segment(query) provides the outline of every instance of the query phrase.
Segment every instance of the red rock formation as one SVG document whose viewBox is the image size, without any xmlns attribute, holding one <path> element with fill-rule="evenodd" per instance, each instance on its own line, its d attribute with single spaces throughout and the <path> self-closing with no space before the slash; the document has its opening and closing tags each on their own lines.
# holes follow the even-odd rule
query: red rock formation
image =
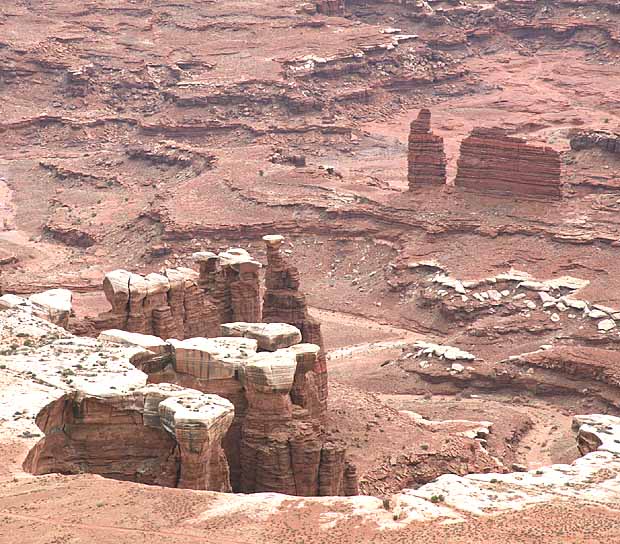
<svg viewBox="0 0 620 544">
<path fill-rule="evenodd" d="M 167 269 L 165 274 L 169 281 L 169 289 L 167 298 L 172 320 L 170 329 L 167 336 L 163 336 L 155 330 L 155 334 L 163 338 L 185 338 L 185 327 L 186 313 L 185 309 L 186 281 L 189 275 L 186 269 Z"/>
<path fill-rule="evenodd" d="M 153 323 L 153 334 L 161 338 L 175 338 L 176 329 L 174 326 L 174 321 L 170 307 L 166 305 L 154 308 L 152 315 Z"/>
<path fill-rule="evenodd" d="M 549 147 L 540 147 L 529 145 L 521 138 L 509 137 L 502 129 L 477 128 L 462 142 L 455 185 L 482 192 L 495 191 L 526 196 L 561 197 L 560 175 L 560 157 L 558 152 Z"/>
<path fill-rule="evenodd" d="M 279 250 L 283 240 L 282 236 L 273 235 L 262 237 L 267 245 L 267 256 L 268 262 L 265 274 L 265 293 L 263 303 L 263 322 L 267 323 L 280 322 L 293 325 L 301 331 L 303 342 L 319 345 L 321 350 L 312 371 L 313 375 L 306 380 L 307 388 L 316 387 L 316 395 L 308 390 L 304 395 L 300 394 L 299 388 L 295 388 L 293 402 L 307 409 L 316 417 L 324 418 L 326 414 L 328 392 L 326 359 L 320 323 L 309 315 L 305 295 L 299 291 L 299 273 L 297 268 L 289 263 Z M 319 402 L 314 404 L 311 399 L 315 399 Z"/>
<path fill-rule="evenodd" d="M 259 272 L 261 265 L 250 256 L 244 249 L 234 248 L 217 255 L 210 252 L 200 252 L 193 255 L 200 268 L 198 284 L 205 294 L 206 299 L 216 312 L 210 311 L 208 321 L 210 329 L 219 331 L 219 326 L 223 323 L 235 321 L 256 322 L 260 321 L 260 289 Z"/>
<path fill-rule="evenodd" d="M 230 491 L 228 466 L 221 442 L 233 419 L 233 407 L 230 402 L 214 395 L 208 395 L 168 384 L 146 386 L 129 393 L 109 391 L 109 395 L 93 396 L 81 391 L 74 391 L 49 404 L 37 416 L 37 424 L 46 436 L 29 452 L 23 467 L 36 475 L 54 472 L 71 474 L 89 472 L 113 478 L 163 486 L 220 491 Z"/>
<path fill-rule="evenodd" d="M 329 16 L 343 16 L 345 13 L 345 0 L 317 0 L 316 5 L 317 12 Z"/>
<path fill-rule="evenodd" d="M 172 349 L 171 365 L 150 375 L 151 382 L 171 381 L 180 385 L 225 398 L 235 406 L 235 416 L 222 443 L 230 470 L 230 482 L 234 492 L 257 492 L 270 491 L 298 495 L 350 495 L 358 493 L 356 468 L 348 461 L 344 445 L 326 441 L 320 419 L 301 406 L 300 399 L 313 408 L 319 405 L 315 368 L 320 348 L 313 344 L 298 344 L 302 334 L 298 329 L 283 323 L 232 323 L 222 325 L 223 338 L 198 338 L 181 341 L 171 340 L 167 343 Z M 139 339 L 115 330 L 101 334 L 106 338 L 123 338 L 143 344 L 154 341 L 152 336 Z"/>
<path fill-rule="evenodd" d="M 233 259 L 230 263 L 223 267 L 225 271 L 230 269 L 229 278 L 230 299 L 232 312 L 232 321 L 245 322 L 259 322 L 261 317 L 260 290 L 259 271 L 261 265 L 250 258 L 246 251 L 241 259 Z"/>
<path fill-rule="evenodd" d="M 179 459 L 174 438 L 162 429 L 142 425 L 142 416 L 131 410 L 114 410 L 103 400 L 91 398 L 78 402 L 66 397 L 46 407 L 37 417 L 37 424 L 46 435 L 29 454 L 24 465 L 25 470 L 35 474 L 57 472 L 66 474 L 89 472 L 113 478 L 176 488 Z"/>
<path fill-rule="evenodd" d="M 419 185 L 442 185 L 446 183 L 446 157 L 444 151 L 443 138 L 432 133 L 430 128 L 431 112 L 425 108 L 420 110 L 417 118 L 411 124 L 408 145 L 408 174 L 409 188 L 412 189 Z"/>
<path fill-rule="evenodd" d="M 302 496 L 358 494 L 356 470 L 346 458 L 345 446 L 323 441 L 319 420 L 312 418 L 308 410 L 292 403 L 291 392 L 300 355 L 306 350 L 310 359 L 316 357 L 316 349 L 294 351 L 290 349 L 255 354 L 244 367 L 244 380 L 248 404 L 247 414 L 243 424 L 241 448 L 242 490 L 248 492 L 268 491 Z"/>
<path fill-rule="evenodd" d="M 261 317 L 260 282 L 259 275 L 260 263 L 252 259 L 248 252 L 239 248 L 233 248 L 218 255 L 208 252 L 199 252 L 192 255 L 200 268 L 200 272 L 185 268 L 166 269 L 164 275 L 152 273 L 144 277 L 124 270 L 116 270 L 108 273 L 104 279 L 104 292 L 112 307 L 111 311 L 102 314 L 95 320 L 98 330 L 117 329 L 177 339 L 218 336 L 221 324 L 229 322 L 259 322 Z"/>
</svg>

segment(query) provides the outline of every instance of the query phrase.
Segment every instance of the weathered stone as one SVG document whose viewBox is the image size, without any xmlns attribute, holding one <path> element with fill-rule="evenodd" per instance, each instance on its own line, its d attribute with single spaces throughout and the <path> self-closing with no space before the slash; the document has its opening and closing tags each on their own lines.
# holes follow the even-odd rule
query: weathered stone
<svg viewBox="0 0 620 544">
<path fill-rule="evenodd" d="M 175 340 L 169 340 L 169 344 L 174 348 L 174 367 L 177 372 L 189 375 L 201 380 L 216 380 L 233 378 L 243 365 L 244 361 L 256 353 L 256 340 L 241 338 L 194 338 L 181 341 Z"/>
<path fill-rule="evenodd" d="M 235 323 L 226 323 L 221 326 L 221 332 L 222 336 L 240 336 L 255 339 L 258 343 L 259 350 L 274 351 L 283 348 L 287 348 L 292 346 L 301 342 L 302 337 L 299 329 L 291 325 L 284 323 L 248 323 L 239 322 Z"/>
<path fill-rule="evenodd" d="M 297 363 L 297 359 L 295 354 L 286 350 L 279 350 L 274 353 L 258 353 L 249 358 L 245 365 L 244 372 L 244 377 L 246 390 L 253 393 L 282 394 L 289 394 L 293 384 Z"/>
<path fill-rule="evenodd" d="M 69 318 L 72 310 L 72 292 L 66 289 L 52 289 L 40 293 L 34 294 L 29 297 L 29 301 L 33 304 L 33 309 L 34 313 L 62 327 L 67 327 Z"/>
<path fill-rule="evenodd" d="M 444 151 L 443 138 L 433 134 L 430 127 L 431 117 L 431 111 L 425 108 L 420 110 L 417 118 L 411 122 L 408 145 L 408 174 L 409 188 L 413 189 L 420 185 L 442 185 L 446 183 L 446 157 Z"/>
<path fill-rule="evenodd" d="M 34 315 L 24 307 L 3 310 L 0 340 L 3 346 L 23 330 L 24 326 L 41 329 L 44 336 L 58 338 L 50 342 L 37 342 L 9 355 L 0 355 L 1 368 L 10 368 L 12 372 L 31 375 L 44 392 L 38 405 L 28 406 L 37 413 L 36 424 L 45 435 L 30 451 L 24 463 L 25 469 L 36 474 L 55 472 L 70 474 L 90 472 L 113 478 L 166 486 L 230 491 L 227 465 L 221 443 L 233 418 L 233 405 L 224 399 L 172 384 L 146 385 L 147 375 L 136 368 L 136 361 L 161 356 L 143 348 L 141 344 L 156 349 L 163 348 L 156 340 L 118 331 L 111 331 L 100 340 L 76 337 Z M 166 402 L 171 396 L 183 400 Z"/>
<path fill-rule="evenodd" d="M 610 319 L 606 319 L 599 321 L 599 322 L 597 326 L 599 331 L 607 332 L 615 328 L 616 324 L 614 320 Z"/>
<path fill-rule="evenodd" d="M 215 395 L 173 395 L 159 404 L 159 412 L 162 426 L 174 436 L 179 446 L 181 460 L 178 487 L 224 491 L 230 490 L 230 485 L 227 460 L 221 445 L 222 440 L 232 422 L 234 415 L 233 405 L 227 400 Z"/>
<path fill-rule="evenodd" d="M 170 352 L 170 345 L 159 337 L 151 335 L 145 335 L 116 329 L 112 329 L 101 332 L 97 339 L 102 342 L 110 342 L 130 346 L 136 346 L 150 351 L 155 354 L 162 354 Z"/>
<path fill-rule="evenodd" d="M 243 492 L 268 491 L 305 496 L 314 495 L 340 495 L 357 492 L 357 475 L 346 459 L 344 447 L 325 442 L 320 433 L 319 423 L 307 411 L 294 404 L 290 395 L 300 363 L 309 363 L 300 370 L 312 374 L 310 368 L 319 350 L 318 346 L 296 346 L 289 349 L 258 353 L 251 358 L 245 366 L 244 381 L 248 399 L 248 408 L 242 431 L 241 451 L 242 487 Z"/>
<path fill-rule="evenodd" d="M 315 375 L 315 379 L 306 381 L 307 387 L 317 387 L 316 393 L 310 391 L 300 397 L 309 402 L 313 399 L 318 399 L 318 404 L 305 404 L 301 407 L 308 409 L 313 415 L 322 419 L 326 417 L 328 392 L 327 375 L 327 367 L 320 324 L 309 315 L 305 296 L 299 291 L 300 279 L 298 269 L 290 264 L 281 252 L 281 248 L 284 238 L 279 235 L 268 235 L 263 237 L 267 247 L 267 256 L 268 262 L 265 274 L 265 293 L 263 301 L 263 321 L 267 323 L 287 323 L 296 327 L 301 331 L 303 342 L 317 345 L 321 348 L 314 367 L 312 371 Z"/>
<path fill-rule="evenodd" d="M 560 170 L 561 170 L 559 153 L 550 147 L 539 147 L 527 144 L 523 139 L 508 136 L 502 129 L 476 128 L 462 141 L 455 185 L 482 192 L 497 192 L 536 197 L 560 197 L 561 191 Z"/>
</svg>

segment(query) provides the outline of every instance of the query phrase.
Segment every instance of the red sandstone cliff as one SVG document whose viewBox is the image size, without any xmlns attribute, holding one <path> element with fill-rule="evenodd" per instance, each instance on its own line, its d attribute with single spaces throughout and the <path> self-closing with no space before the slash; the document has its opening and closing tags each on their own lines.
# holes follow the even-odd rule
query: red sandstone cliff
<svg viewBox="0 0 620 544">
<path fill-rule="evenodd" d="M 560 172 L 560 157 L 558 152 L 549 147 L 539 147 L 531 145 L 521 138 L 509 137 L 502 129 L 490 128 L 477 128 L 462 142 L 455 185 L 482 192 L 494 191 L 528 196 L 561 197 Z"/>
<path fill-rule="evenodd" d="M 200 273 L 188 268 L 165 269 L 164 275 L 151 273 L 144 277 L 124 270 L 116 270 L 106 274 L 104 281 L 104 292 L 113 309 L 98 316 L 96 324 L 99 330 L 118 329 L 176 339 L 218 336 L 221 323 L 236 321 L 260 322 L 260 292 L 259 275 L 260 263 L 254 261 L 246 251 L 237 248 L 218 255 L 207 252 L 196 253 L 193 258 L 199 263 Z"/>
<path fill-rule="evenodd" d="M 229 468 L 222 446 L 222 439 L 233 419 L 233 405 L 225 399 L 168 384 L 159 384 L 119 392 L 113 387 L 100 396 L 92 396 L 82 391 L 73 391 L 52 402 L 37 415 L 36 423 L 46 436 L 30 451 L 24 463 L 24 468 L 35 474 L 55 472 L 70 474 L 89 472 L 113 478 L 163 486 L 230 492 Z"/>
</svg>

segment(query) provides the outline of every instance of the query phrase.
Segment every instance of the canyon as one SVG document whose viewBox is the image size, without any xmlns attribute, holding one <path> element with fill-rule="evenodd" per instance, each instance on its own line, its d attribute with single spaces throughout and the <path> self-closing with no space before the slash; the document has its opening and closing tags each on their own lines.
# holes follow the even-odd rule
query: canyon
<svg viewBox="0 0 620 544">
<path fill-rule="evenodd" d="M 620 283 L 615 271 L 620 243 L 619 9 L 615 2 L 504 0 L 489 2 L 345 0 L 233 2 L 40 1 L 7 1 L 0 6 L 0 393 L 0 543 L 87 542 L 319 542 L 595 542 L 620 540 L 618 513 Z"/>
</svg>

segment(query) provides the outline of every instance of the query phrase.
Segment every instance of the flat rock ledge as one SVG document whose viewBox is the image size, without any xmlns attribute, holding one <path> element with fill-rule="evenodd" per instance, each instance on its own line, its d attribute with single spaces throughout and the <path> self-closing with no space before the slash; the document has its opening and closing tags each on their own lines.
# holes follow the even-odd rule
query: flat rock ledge
<svg viewBox="0 0 620 544">
<path fill-rule="evenodd" d="M 32 314 L 28 308 L 17 306 L 0 312 L 0 367 L 11 379 L 0 400 L 0 432 L 12 432 L 34 444 L 24 464 L 25 469 L 36 474 L 53 471 L 73 473 L 75 466 L 88 467 L 104 461 L 120 463 L 120 473 L 128 476 L 160 461 L 157 451 L 160 446 L 165 453 L 179 451 L 168 476 L 151 481 L 145 475 L 144 482 L 199 489 L 229 490 L 228 465 L 220 463 L 222 439 L 234 418 L 233 404 L 222 397 L 167 383 L 147 384 L 148 375 L 136 368 L 136 361 L 155 356 L 161 347 L 155 340 L 152 352 L 139 344 L 151 346 L 148 338 L 125 345 L 110 341 L 113 332 L 101 339 L 76 337 L 59 327 Z M 72 433 L 77 431 L 92 436 L 106 434 L 106 443 L 101 445 L 101 453 L 85 447 L 80 451 L 80 441 L 72 439 Z M 145 453 L 148 444 L 153 447 L 153 453 Z M 71 454 L 55 455 L 71 450 Z M 136 462 L 122 461 L 126 457 Z M 149 443 L 140 443 L 148 438 Z"/>
</svg>

